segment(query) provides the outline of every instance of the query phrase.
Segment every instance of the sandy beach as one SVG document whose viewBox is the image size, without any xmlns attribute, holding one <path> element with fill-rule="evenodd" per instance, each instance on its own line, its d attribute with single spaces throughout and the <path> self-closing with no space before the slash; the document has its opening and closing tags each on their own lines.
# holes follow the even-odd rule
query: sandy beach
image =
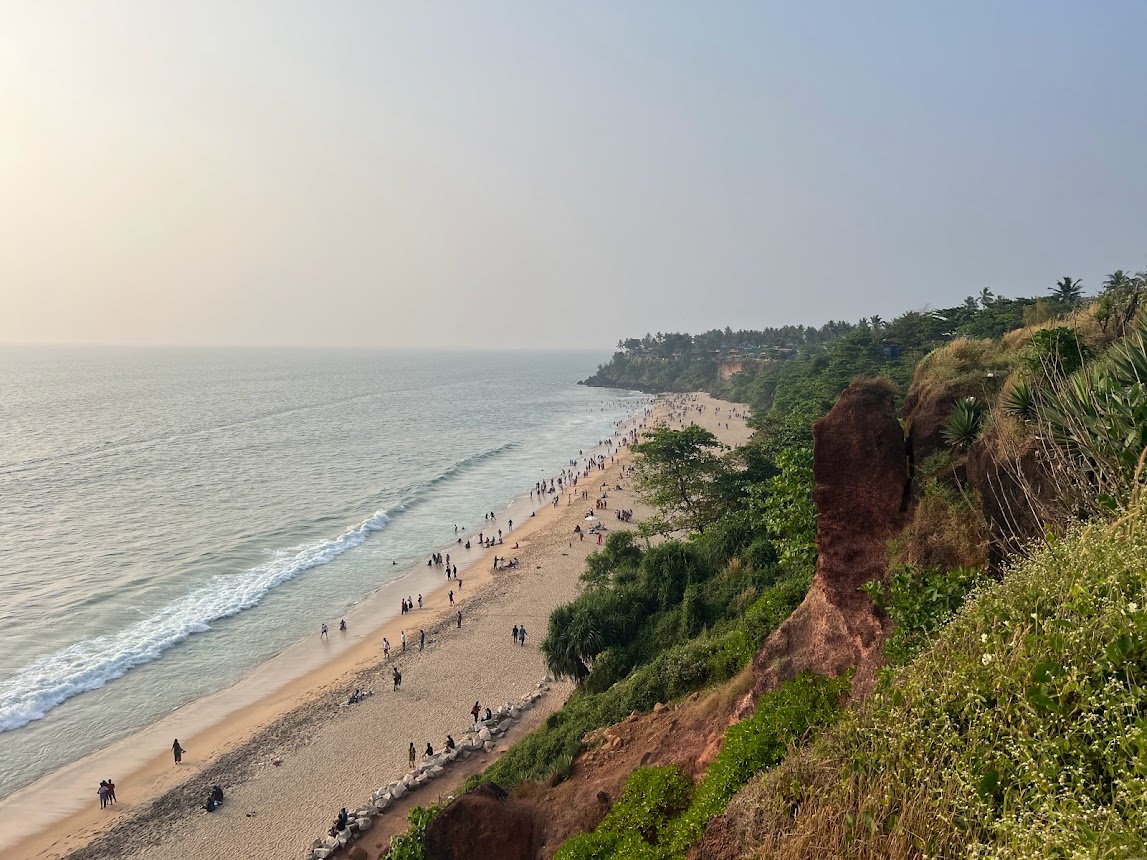
<svg viewBox="0 0 1147 860">
<path fill-rule="evenodd" d="M 596 539 L 577 541 L 572 528 L 582 522 L 600 485 L 608 488 L 609 509 L 599 513 L 607 530 L 625 527 L 613 515 L 615 510 L 633 508 L 642 516 L 627 479 L 619 477 L 630 455 L 625 447 L 579 482 L 578 491 L 589 489 L 590 499 L 537 507 L 535 517 L 516 509 L 502 547 L 454 553 L 463 585 L 445 579 L 440 568 L 417 569 L 371 596 L 347 615 L 348 632 L 341 634 L 335 618 L 328 641 L 316 635 L 295 645 L 233 687 L 181 708 L 147 729 L 61 770 L 0 802 L 0 845 L 10 858 L 229 858 L 236 855 L 276 858 L 298 858 L 327 827 L 340 807 L 363 804 L 374 789 L 406 773 L 408 742 L 421 751 L 429 741 L 438 750 L 449 732 L 457 737 L 470 722 L 469 709 L 475 700 L 495 708 L 532 690 L 547 673 L 538 647 L 552 609 L 576 595 L 585 557 L 596 548 Z M 431 802 L 456 788 L 466 773 L 485 767 L 506 745 L 532 729 L 563 702 L 573 686 L 559 682 L 511 732 L 494 753 L 474 757 L 384 816 L 366 842 L 382 843 L 401 826 L 405 807 Z M 731 418 L 728 405 L 694 394 L 704 412 L 690 411 L 685 418 L 709 428 L 727 445 L 741 444 L 750 436 L 742 418 Z M 95 791 L 100 778 L 111 776 L 117 782 L 118 806 L 101 811 Z M 224 786 L 227 802 L 212 815 L 199 809 L 212 784 Z M 424 607 L 395 618 L 401 596 L 423 594 Z M 517 570 L 493 572 L 493 556 L 519 558 Z M 174 766 L 169 748 L 175 736 L 188 751 L 181 766 Z M 653 418 L 678 427 L 665 401 L 659 401 Z M 511 642 L 511 628 L 524 623 L 528 632 L 525 647 Z M 356 687 L 374 695 L 355 705 L 341 706 Z M 390 670 L 396 664 L 404 675 L 400 691 L 391 690 Z M 380 653 L 383 635 L 391 641 L 390 661 Z M 409 638 L 405 654 L 399 643 L 402 628 Z M 418 651 L 420 628 L 426 635 L 426 650 Z"/>
</svg>

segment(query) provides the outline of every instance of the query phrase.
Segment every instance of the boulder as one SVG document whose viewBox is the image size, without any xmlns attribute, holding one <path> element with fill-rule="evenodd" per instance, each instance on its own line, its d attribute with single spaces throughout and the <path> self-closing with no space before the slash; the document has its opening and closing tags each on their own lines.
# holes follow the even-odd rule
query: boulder
<svg viewBox="0 0 1147 860">
<path fill-rule="evenodd" d="M 370 829 L 373 822 L 372 818 L 368 816 L 365 816 L 358 819 L 358 828 L 359 832 L 364 832 Z"/>
<path fill-rule="evenodd" d="M 483 726 L 478 735 L 479 739 L 484 742 L 489 741 L 491 737 L 491 730 L 487 727 Z"/>
<path fill-rule="evenodd" d="M 314 849 L 313 854 L 315 860 L 325 860 L 331 855 L 331 849 L 325 847 Z"/>
<path fill-rule="evenodd" d="M 400 799 L 402 797 L 407 793 L 407 786 L 403 783 L 397 783 L 390 792 L 394 800 Z"/>
<path fill-rule="evenodd" d="M 483 745 L 484 752 L 492 752 L 495 748 L 495 744 L 491 741 L 485 741 Z"/>
<path fill-rule="evenodd" d="M 533 818 L 525 807 L 497 786 L 487 783 L 449 803 L 427 829 L 425 838 L 426 860 L 466 860 L 477 857 L 497 858 L 501 860 L 532 860 L 537 850 Z"/>
</svg>

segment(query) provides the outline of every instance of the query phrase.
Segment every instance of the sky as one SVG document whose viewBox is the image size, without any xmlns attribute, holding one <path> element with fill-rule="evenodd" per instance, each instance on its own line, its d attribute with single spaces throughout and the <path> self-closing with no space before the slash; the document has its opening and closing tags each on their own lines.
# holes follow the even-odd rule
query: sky
<svg viewBox="0 0 1147 860">
<path fill-rule="evenodd" d="M 1068 273 L 1094 291 L 1108 271 L 1147 269 L 1147 64 L 1142 60 L 1147 2 L 698 2 L 273 2 L 0 0 L 0 342 L 435 348 L 602 348 L 647 332 L 810 323 L 954 304 L 986 287 L 1002 295 L 1037 295 Z"/>
</svg>

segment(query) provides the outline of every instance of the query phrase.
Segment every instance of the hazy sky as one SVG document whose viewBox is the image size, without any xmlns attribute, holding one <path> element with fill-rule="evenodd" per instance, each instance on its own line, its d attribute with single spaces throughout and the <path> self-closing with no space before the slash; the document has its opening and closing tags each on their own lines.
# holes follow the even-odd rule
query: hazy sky
<svg viewBox="0 0 1147 860">
<path fill-rule="evenodd" d="M 252 2 L 0 1 L 0 342 L 65 342 L 415 346 L 609 347 L 620 337 L 648 332 L 824 321 L 956 302 L 985 286 L 1004 294 L 1036 294 L 1067 272 L 1094 288 L 1112 268 L 1147 269 L 1147 2 L 695 2 Z"/>
</svg>

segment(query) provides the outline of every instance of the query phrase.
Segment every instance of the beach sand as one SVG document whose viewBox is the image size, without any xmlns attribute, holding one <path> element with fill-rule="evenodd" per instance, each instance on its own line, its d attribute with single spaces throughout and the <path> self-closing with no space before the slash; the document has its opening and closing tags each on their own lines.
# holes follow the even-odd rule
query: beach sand
<svg viewBox="0 0 1147 860">
<path fill-rule="evenodd" d="M 237 855 L 286 860 L 299 857 L 329 826 L 339 808 L 368 802 L 371 792 L 406 773 L 408 742 L 421 752 L 429 741 L 439 750 L 448 732 L 458 737 L 470 721 L 469 710 L 475 700 L 494 708 L 534 689 L 547 673 L 538 647 L 552 609 L 576 596 L 585 557 L 597 547 L 595 538 L 577 541 L 572 528 L 583 521 L 600 483 L 609 486 L 609 507 L 600 520 L 610 531 L 623 526 L 613 515 L 618 508 L 636 508 L 629 480 L 618 476 L 630 453 L 623 447 L 612 464 L 580 480 L 578 490 L 589 489 L 591 500 L 540 506 L 535 517 L 518 521 L 503 546 L 481 552 L 461 576 L 461 591 L 436 568 L 415 572 L 375 595 L 349 615 L 345 641 L 333 623 L 330 642 L 305 639 L 277 658 L 303 667 L 286 683 L 264 680 L 259 671 L 230 689 L 193 703 L 128 739 L 57 772 L 0 803 L 0 842 L 12 841 L 5 858 L 229 858 Z M 456 789 L 466 774 L 487 766 L 506 745 L 539 725 L 573 690 L 560 682 L 507 735 L 494 753 L 470 758 L 381 817 L 365 842 L 380 844 L 403 827 L 405 808 L 431 803 Z M 686 417 L 711 430 L 727 445 L 741 444 L 750 435 L 742 419 L 731 419 L 726 404 L 695 394 L 706 410 Z M 382 623 L 365 624 L 370 613 L 393 614 L 401 597 L 422 590 L 426 608 Z M 100 777 L 115 778 L 120 805 L 101 811 L 94 791 Z M 212 815 L 199 808 L 214 783 L 224 786 L 227 802 Z M 517 571 L 491 572 L 493 555 L 520 558 Z M 372 689 L 375 695 L 353 706 L 339 706 L 355 688 Z M 181 766 L 174 766 L 169 747 L 175 736 L 188 751 Z M 514 624 L 526 624 L 526 647 L 510 642 Z M 403 675 L 402 689 L 392 692 L 389 668 L 397 663 Z M 391 662 L 383 662 L 380 643 L 385 634 L 392 644 Z M 418 628 L 427 631 L 426 651 L 418 652 Z M 400 653 L 399 629 L 407 629 L 407 653 Z M 86 808 L 75 810 L 78 785 L 80 798 L 89 795 Z M 458 606 L 450 607 L 446 592 L 453 587 Z M 63 812 L 65 820 L 50 824 L 46 816 Z M 665 421 L 666 405 L 661 402 L 654 415 Z M 456 626 L 456 610 L 463 614 L 461 629 Z"/>
</svg>

